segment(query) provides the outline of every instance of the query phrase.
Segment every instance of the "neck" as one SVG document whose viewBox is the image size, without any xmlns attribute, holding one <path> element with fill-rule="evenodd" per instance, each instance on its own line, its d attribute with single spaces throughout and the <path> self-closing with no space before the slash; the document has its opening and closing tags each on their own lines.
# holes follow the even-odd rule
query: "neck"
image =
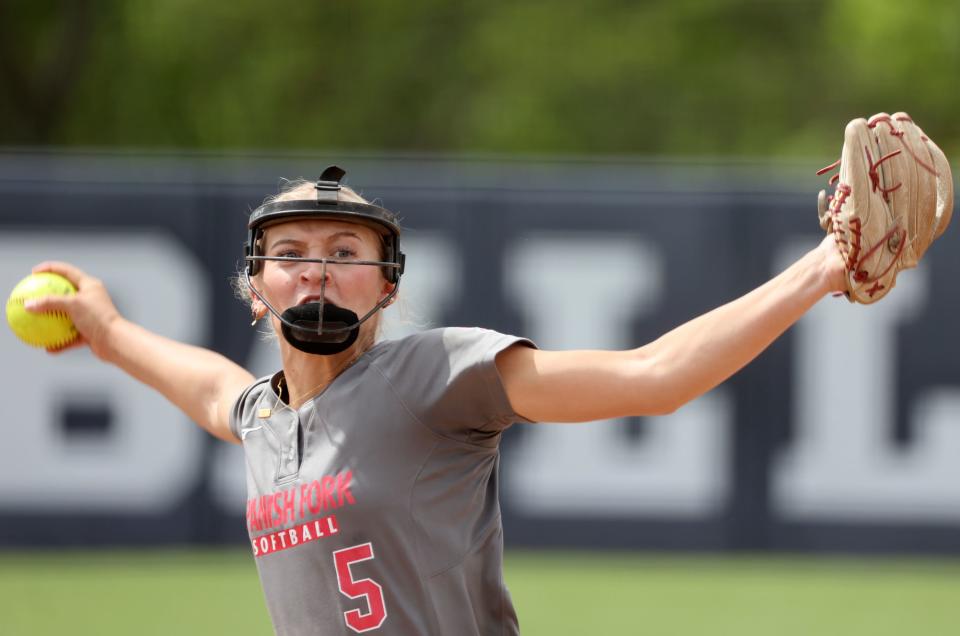
<svg viewBox="0 0 960 636">
<path fill-rule="evenodd" d="M 332 355 L 318 355 L 305 353 L 296 349 L 281 339 L 281 353 L 288 403 L 291 408 L 297 408 L 324 389 L 373 345 L 373 338 L 366 336 L 363 328 L 356 342 L 344 352 Z"/>
</svg>

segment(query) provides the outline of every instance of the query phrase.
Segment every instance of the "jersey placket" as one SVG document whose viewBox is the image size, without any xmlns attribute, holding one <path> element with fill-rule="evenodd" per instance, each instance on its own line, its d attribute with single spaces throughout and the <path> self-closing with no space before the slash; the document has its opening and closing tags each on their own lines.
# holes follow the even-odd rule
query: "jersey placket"
<svg viewBox="0 0 960 636">
<path fill-rule="evenodd" d="M 294 480 L 298 477 L 299 465 L 298 433 L 300 424 L 298 413 L 288 407 L 274 411 L 267 428 L 273 436 L 278 446 L 278 460 L 275 483 L 279 485 Z"/>
</svg>

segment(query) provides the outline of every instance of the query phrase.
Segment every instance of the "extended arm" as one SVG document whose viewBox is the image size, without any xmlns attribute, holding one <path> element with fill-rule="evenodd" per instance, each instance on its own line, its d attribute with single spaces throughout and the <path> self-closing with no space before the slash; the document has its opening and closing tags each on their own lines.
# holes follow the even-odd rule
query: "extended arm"
<svg viewBox="0 0 960 636">
<path fill-rule="evenodd" d="M 844 289 L 842 262 L 832 236 L 827 236 L 820 245 L 776 277 L 744 296 L 679 326 L 648 345 L 630 351 L 539 351 L 517 346 L 500 353 L 496 362 L 512 406 L 520 414 L 533 421 L 575 422 L 635 415 L 654 415 L 668 413 L 715 387 L 751 361 L 827 293 Z"/>
<path fill-rule="evenodd" d="M 218 438 L 238 443 L 228 426 L 230 409 L 233 402 L 254 379 L 251 374 L 228 359 L 214 352 L 168 339 L 134 324 L 120 316 L 101 282 L 67 263 L 49 262 L 34 267 L 34 272 L 47 271 L 58 273 L 69 279 L 78 290 L 77 295 L 40 299 L 26 305 L 31 312 L 62 311 L 69 315 L 80 335 L 77 340 L 55 353 L 86 344 L 99 359 L 115 365 L 136 379 L 157 390 L 203 428 Z"/>
</svg>

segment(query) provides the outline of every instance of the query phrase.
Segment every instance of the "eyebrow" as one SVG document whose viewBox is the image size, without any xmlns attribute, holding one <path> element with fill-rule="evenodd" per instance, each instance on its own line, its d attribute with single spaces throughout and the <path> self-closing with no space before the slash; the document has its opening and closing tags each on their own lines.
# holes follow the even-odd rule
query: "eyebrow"
<svg viewBox="0 0 960 636">
<path fill-rule="evenodd" d="M 327 241 L 334 241 L 346 237 L 361 240 L 360 236 L 355 232 L 347 230 L 342 230 L 332 234 L 325 239 Z M 306 242 L 300 239 L 288 238 L 280 238 L 271 244 L 268 249 L 272 250 L 281 245 L 287 244 L 301 246 Z"/>
</svg>

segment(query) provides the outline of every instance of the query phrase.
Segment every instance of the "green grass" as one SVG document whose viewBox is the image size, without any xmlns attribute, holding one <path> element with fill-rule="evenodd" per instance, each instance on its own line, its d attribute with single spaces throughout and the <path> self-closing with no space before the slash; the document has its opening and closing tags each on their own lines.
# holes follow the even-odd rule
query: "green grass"
<svg viewBox="0 0 960 636">
<path fill-rule="evenodd" d="M 505 570 L 525 635 L 648 634 L 652 635 L 821 636 L 949 636 L 960 634 L 960 560 L 857 560 L 840 558 L 656 556 L 626 553 L 509 552 Z M 234 636 L 272 634 L 251 555 L 237 551 L 164 551 L 44 552 L 0 553 L 0 633 L 4 636 L 82 634 L 112 635 L 223 634 Z"/>
<path fill-rule="evenodd" d="M 955 636 L 960 634 L 960 561 L 906 560 L 856 560 L 832 558 L 645 556 L 627 554 L 545 554 L 515 554 L 507 562 L 507 579 L 513 592 L 524 632 L 535 635 L 618 634 L 741 636 L 914 636 Z"/>
</svg>

